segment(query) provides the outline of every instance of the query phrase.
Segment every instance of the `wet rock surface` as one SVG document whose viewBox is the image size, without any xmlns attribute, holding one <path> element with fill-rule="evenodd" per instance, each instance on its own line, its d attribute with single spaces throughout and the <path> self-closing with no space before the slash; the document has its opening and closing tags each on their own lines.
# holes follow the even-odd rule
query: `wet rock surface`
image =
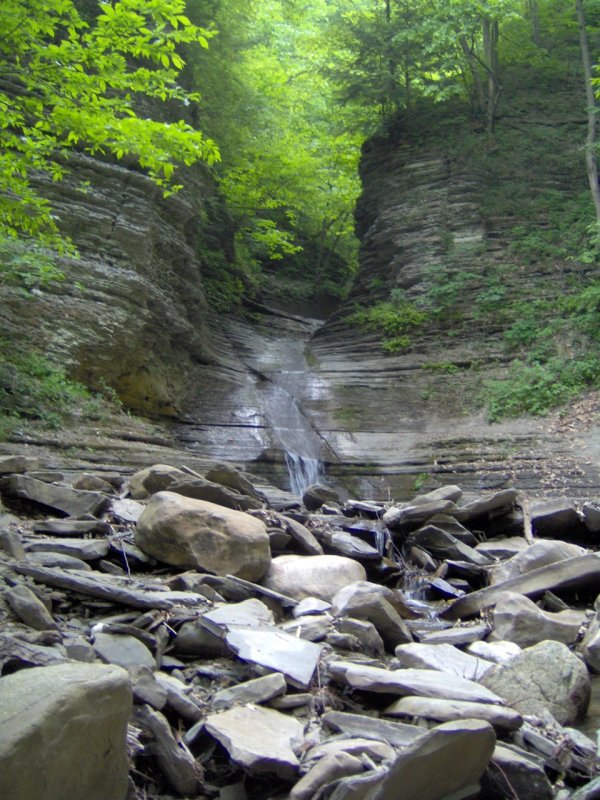
<svg viewBox="0 0 600 800">
<path fill-rule="evenodd" d="M 0 703 L 0 789 L 10 800 L 69 799 L 127 800 L 185 798 L 252 800 L 395 800 L 400 784 L 405 798 L 487 797 L 592 797 L 600 770 L 595 743 L 571 727 L 586 716 L 592 675 L 599 670 L 597 600 L 600 590 L 600 568 L 589 538 L 596 524 L 592 516 L 580 516 L 579 504 L 562 504 L 550 528 L 553 542 L 537 538 L 527 524 L 515 531 L 516 492 L 464 497 L 457 486 L 404 504 L 349 501 L 308 509 L 288 495 L 286 508 L 272 499 L 282 495 L 224 463 L 201 479 L 222 484 L 261 505 L 241 511 L 176 493 L 181 471 L 164 463 L 131 481 L 103 481 L 101 471 L 61 478 L 66 490 L 98 492 L 102 500 L 94 511 L 64 519 L 64 511 L 12 493 L 12 475 L 42 474 L 39 464 L 16 458 L 4 463 L 0 526 L 0 696 L 11 699 Z M 185 510 L 186 535 L 208 552 L 214 548 L 204 514 L 227 522 L 239 535 L 211 562 L 177 563 L 167 554 L 181 532 L 166 522 L 160 538 L 147 545 L 145 516 L 166 496 Z M 335 534 L 368 537 L 377 556 L 340 554 Z M 59 789 L 40 789 L 38 772 L 22 768 L 23 759 L 69 775 Z M 261 568 L 248 575 L 240 565 L 256 563 L 254 536 L 243 532 L 260 530 Z M 303 567 L 275 582 L 270 567 L 280 562 Z M 40 564 L 41 555 L 72 559 L 68 566 Z M 573 544 L 572 510 L 586 530 Z M 128 502 L 140 504 L 141 516 L 123 512 Z M 506 536 L 496 535 L 504 519 Z M 511 576 L 492 584 L 496 574 Z"/>
</svg>

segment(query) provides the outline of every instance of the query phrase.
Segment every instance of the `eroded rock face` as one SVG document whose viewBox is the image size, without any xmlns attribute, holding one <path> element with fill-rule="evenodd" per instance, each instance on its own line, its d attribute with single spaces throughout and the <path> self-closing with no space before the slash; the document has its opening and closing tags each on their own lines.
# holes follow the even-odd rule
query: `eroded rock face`
<svg viewBox="0 0 600 800">
<path fill-rule="evenodd" d="M 138 521 L 135 536 L 136 543 L 143 551 L 168 564 L 211 571 L 220 575 L 233 574 L 249 580 L 259 580 L 267 570 L 271 561 L 269 539 L 263 522 L 242 512 L 233 510 L 204 501 L 187 498 L 172 492 L 159 492 L 152 497 Z"/>
<path fill-rule="evenodd" d="M 590 679 L 584 663 L 563 644 L 555 641 L 546 641 L 524 650 L 521 654 L 489 671 L 482 680 L 482 684 L 503 698 L 511 707 L 519 712 L 543 718 L 549 712 L 560 724 L 571 725 L 582 719 L 586 712 L 590 697 Z"/>
<path fill-rule="evenodd" d="M 65 664 L 24 670 L 0 679 L 0 795 L 11 800 L 93 800 L 124 800 L 127 790 L 126 726 L 131 713 L 132 697 L 127 673 L 118 667 L 92 664 Z"/>
</svg>

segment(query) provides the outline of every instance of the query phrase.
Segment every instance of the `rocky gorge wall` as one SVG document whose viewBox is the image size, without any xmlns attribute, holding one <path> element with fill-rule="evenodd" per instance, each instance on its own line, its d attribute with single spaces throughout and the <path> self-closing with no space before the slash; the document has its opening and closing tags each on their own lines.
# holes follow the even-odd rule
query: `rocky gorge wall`
<svg viewBox="0 0 600 800">
<path fill-rule="evenodd" d="M 459 480 L 468 490 L 497 489 L 513 484 L 532 492 L 592 497 L 599 485 L 600 432 L 595 422 L 595 396 L 563 417 L 519 419 L 490 425 L 476 400 L 486 379 L 505 377 L 509 355 L 501 338 L 509 323 L 502 312 L 513 300 L 553 299 L 581 280 L 586 266 L 547 257 L 528 262 L 514 258 L 514 228 L 525 222 L 542 230 L 552 224 L 551 215 L 533 203 L 537 195 L 551 190 L 567 202 L 587 188 L 580 150 L 581 126 L 565 87 L 531 107 L 532 99 L 515 102 L 498 124 L 498 142 L 492 146 L 461 117 L 443 127 L 418 119 L 366 144 L 361 169 L 363 192 L 356 214 L 362 261 L 351 297 L 327 322 L 294 315 L 254 302 L 237 315 L 218 314 L 206 299 L 203 283 L 216 263 L 233 259 L 231 226 L 217 191 L 203 172 L 190 175 L 186 191 L 165 201 L 145 177 L 130 169 L 80 156 L 71 184 L 47 188 L 66 231 L 74 237 L 83 258 L 69 266 L 69 281 L 26 298 L 15 290 L 2 289 L 0 324 L 15 339 L 47 343 L 75 376 L 93 388 L 105 383 L 116 389 L 126 407 L 163 418 L 153 429 L 142 429 L 127 420 L 99 433 L 69 431 L 67 436 L 26 439 L 30 447 L 68 446 L 76 465 L 104 462 L 132 466 L 161 462 L 194 466 L 221 459 L 245 466 L 283 489 L 287 488 L 285 415 L 325 466 L 327 479 L 355 496 L 407 498 L 419 487 Z M 384 353 L 379 336 L 360 329 L 350 315 L 358 304 L 367 307 L 397 291 L 427 310 L 426 323 L 411 331 L 409 344 L 396 353 Z M 76 191 L 75 180 L 90 181 L 86 194 Z M 553 152 L 547 150 L 547 131 L 553 132 Z M 2 448 L 11 453 L 26 440 Z"/>
</svg>

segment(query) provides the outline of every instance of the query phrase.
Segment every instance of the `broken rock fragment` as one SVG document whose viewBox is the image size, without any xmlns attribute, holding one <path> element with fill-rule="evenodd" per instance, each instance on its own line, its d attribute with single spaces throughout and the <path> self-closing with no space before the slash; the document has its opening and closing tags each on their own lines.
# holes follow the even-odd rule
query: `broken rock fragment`
<svg viewBox="0 0 600 800">
<path fill-rule="evenodd" d="M 346 557 L 334 555 L 299 556 L 293 555 L 283 555 L 273 559 L 261 583 L 266 587 L 298 600 L 312 596 L 329 602 L 338 590 L 357 581 L 365 581 L 366 575 L 364 567 L 356 561 Z"/>
<path fill-rule="evenodd" d="M 206 720 L 206 730 L 225 747 L 233 760 L 243 768 L 258 772 L 273 773 L 283 778 L 292 779 L 297 773 L 299 762 L 293 748 L 301 744 L 303 737 L 303 725 L 295 719 L 272 709 L 250 705 L 236 707 L 222 713 L 210 715 Z"/>
</svg>

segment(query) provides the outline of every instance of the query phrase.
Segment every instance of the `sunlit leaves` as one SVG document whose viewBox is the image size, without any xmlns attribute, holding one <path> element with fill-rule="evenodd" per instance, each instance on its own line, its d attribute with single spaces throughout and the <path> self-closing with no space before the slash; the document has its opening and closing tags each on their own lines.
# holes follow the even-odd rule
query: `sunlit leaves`
<svg viewBox="0 0 600 800">
<path fill-rule="evenodd" d="M 185 64 L 179 48 L 196 44 L 205 49 L 212 33 L 191 23 L 185 12 L 185 0 L 117 0 L 99 3 L 97 17 L 90 25 L 81 17 L 73 0 L 3 0 L 0 22 L 0 73 L 3 79 L 0 100 L 0 235 L 16 236 L 24 234 L 47 244 L 63 245 L 48 202 L 39 195 L 35 186 L 44 176 L 61 181 L 72 148 L 87 152 L 132 157 L 166 193 L 176 191 L 179 185 L 173 182 L 178 164 L 190 165 L 202 159 L 210 164 L 219 160 L 219 152 L 213 141 L 184 121 L 168 123 L 147 118 L 139 112 L 141 98 L 170 103 L 170 111 L 197 103 L 199 94 L 182 89 L 177 76 Z"/>
</svg>

